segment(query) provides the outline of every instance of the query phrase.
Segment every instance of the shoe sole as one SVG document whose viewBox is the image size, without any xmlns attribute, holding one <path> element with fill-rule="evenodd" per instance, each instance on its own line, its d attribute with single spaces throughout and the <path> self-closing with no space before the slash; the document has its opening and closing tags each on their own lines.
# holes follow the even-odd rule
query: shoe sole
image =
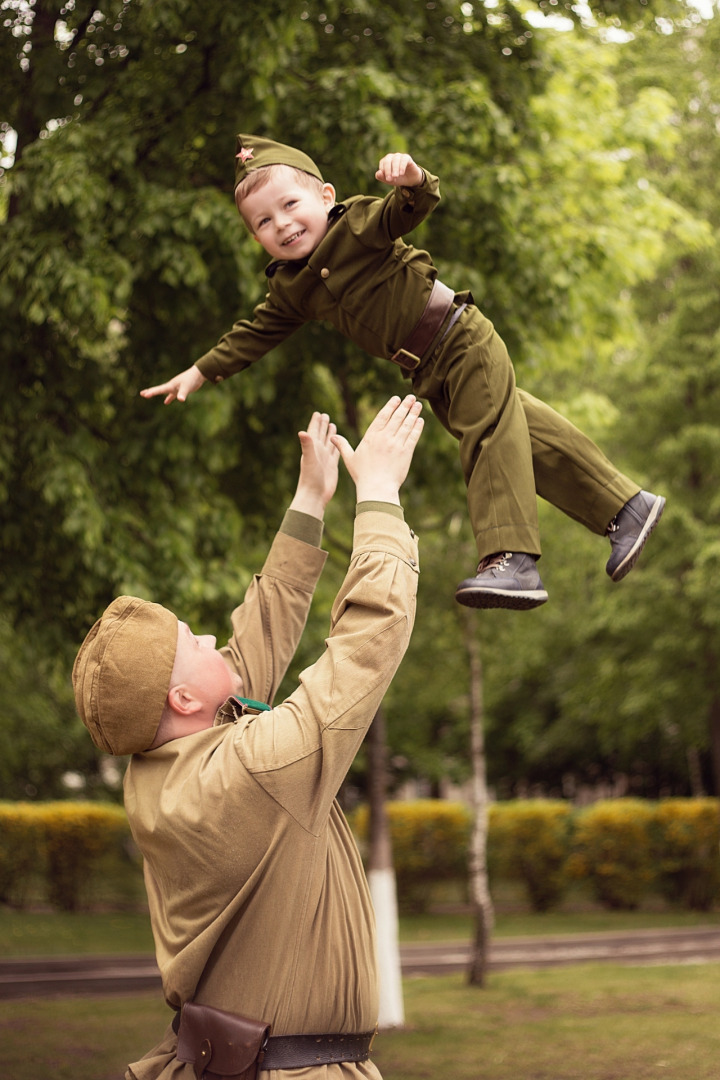
<svg viewBox="0 0 720 1080">
<path fill-rule="evenodd" d="M 665 497 L 657 496 L 648 516 L 644 526 L 635 543 L 625 558 L 613 572 L 610 579 L 614 582 L 619 582 L 633 569 L 649 537 L 661 518 L 666 502 Z"/>
<path fill-rule="evenodd" d="M 515 592 L 496 590 L 471 589 L 457 590 L 455 596 L 456 601 L 465 606 L 482 609 L 493 609 L 528 610 L 538 607 L 547 601 L 549 595 L 543 590 L 523 591 L 519 590 Z"/>
</svg>

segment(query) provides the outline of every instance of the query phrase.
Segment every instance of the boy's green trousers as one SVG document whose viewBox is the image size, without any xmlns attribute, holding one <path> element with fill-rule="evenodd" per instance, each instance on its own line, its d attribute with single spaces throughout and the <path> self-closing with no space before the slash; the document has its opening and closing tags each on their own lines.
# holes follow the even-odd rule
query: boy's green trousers
<svg viewBox="0 0 720 1080">
<path fill-rule="evenodd" d="M 588 436 L 546 404 L 516 387 L 514 371 L 507 349 L 491 324 L 475 306 L 468 306 L 411 381 L 414 394 L 427 400 L 444 427 L 458 439 L 461 463 L 467 487 L 468 508 L 480 558 L 503 551 L 541 555 L 536 494 L 601 536 L 622 506 L 640 490 L 640 486 L 618 471 Z"/>
</svg>

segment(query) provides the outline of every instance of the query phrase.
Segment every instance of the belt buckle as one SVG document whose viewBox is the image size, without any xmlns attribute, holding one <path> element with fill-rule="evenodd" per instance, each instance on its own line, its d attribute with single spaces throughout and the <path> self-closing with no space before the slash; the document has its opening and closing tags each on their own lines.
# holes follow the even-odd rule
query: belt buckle
<svg viewBox="0 0 720 1080">
<path fill-rule="evenodd" d="M 370 1055 L 372 1051 L 375 1039 L 378 1034 L 378 1025 L 377 1023 L 371 1037 L 368 1049 L 368 1055 Z"/>
<path fill-rule="evenodd" d="M 413 371 L 417 369 L 421 362 L 419 357 L 403 348 L 399 348 L 390 358 L 391 362 L 395 363 L 404 370 Z"/>
</svg>

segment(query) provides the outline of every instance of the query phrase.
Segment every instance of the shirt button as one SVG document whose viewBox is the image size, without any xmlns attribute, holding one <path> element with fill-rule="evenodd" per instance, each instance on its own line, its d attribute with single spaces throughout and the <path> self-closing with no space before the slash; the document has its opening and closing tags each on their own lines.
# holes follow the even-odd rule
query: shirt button
<svg viewBox="0 0 720 1080">
<path fill-rule="evenodd" d="M 330 274 L 330 270 L 329 269 L 325 267 L 326 268 L 322 268 L 320 273 L 322 278 L 326 279 L 328 278 Z"/>
</svg>

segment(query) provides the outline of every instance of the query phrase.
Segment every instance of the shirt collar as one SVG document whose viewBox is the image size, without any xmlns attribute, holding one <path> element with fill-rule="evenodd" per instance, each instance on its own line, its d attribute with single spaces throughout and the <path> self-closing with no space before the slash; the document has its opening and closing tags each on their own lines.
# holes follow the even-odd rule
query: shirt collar
<svg viewBox="0 0 720 1080">
<path fill-rule="evenodd" d="M 299 269 L 306 267 L 312 254 L 302 259 L 292 260 L 273 260 L 265 269 L 265 274 L 268 279 L 272 278 L 278 270 L 289 266 Z M 346 212 L 347 208 L 345 204 L 341 203 L 337 203 L 328 211 L 328 219 L 329 227 L 332 227 L 342 215 Z"/>
<path fill-rule="evenodd" d="M 234 722 L 247 715 L 257 715 L 262 712 L 270 710 L 270 706 L 258 701 L 232 696 L 221 706 L 216 715 L 213 726 L 219 726 L 223 724 Z"/>
</svg>

